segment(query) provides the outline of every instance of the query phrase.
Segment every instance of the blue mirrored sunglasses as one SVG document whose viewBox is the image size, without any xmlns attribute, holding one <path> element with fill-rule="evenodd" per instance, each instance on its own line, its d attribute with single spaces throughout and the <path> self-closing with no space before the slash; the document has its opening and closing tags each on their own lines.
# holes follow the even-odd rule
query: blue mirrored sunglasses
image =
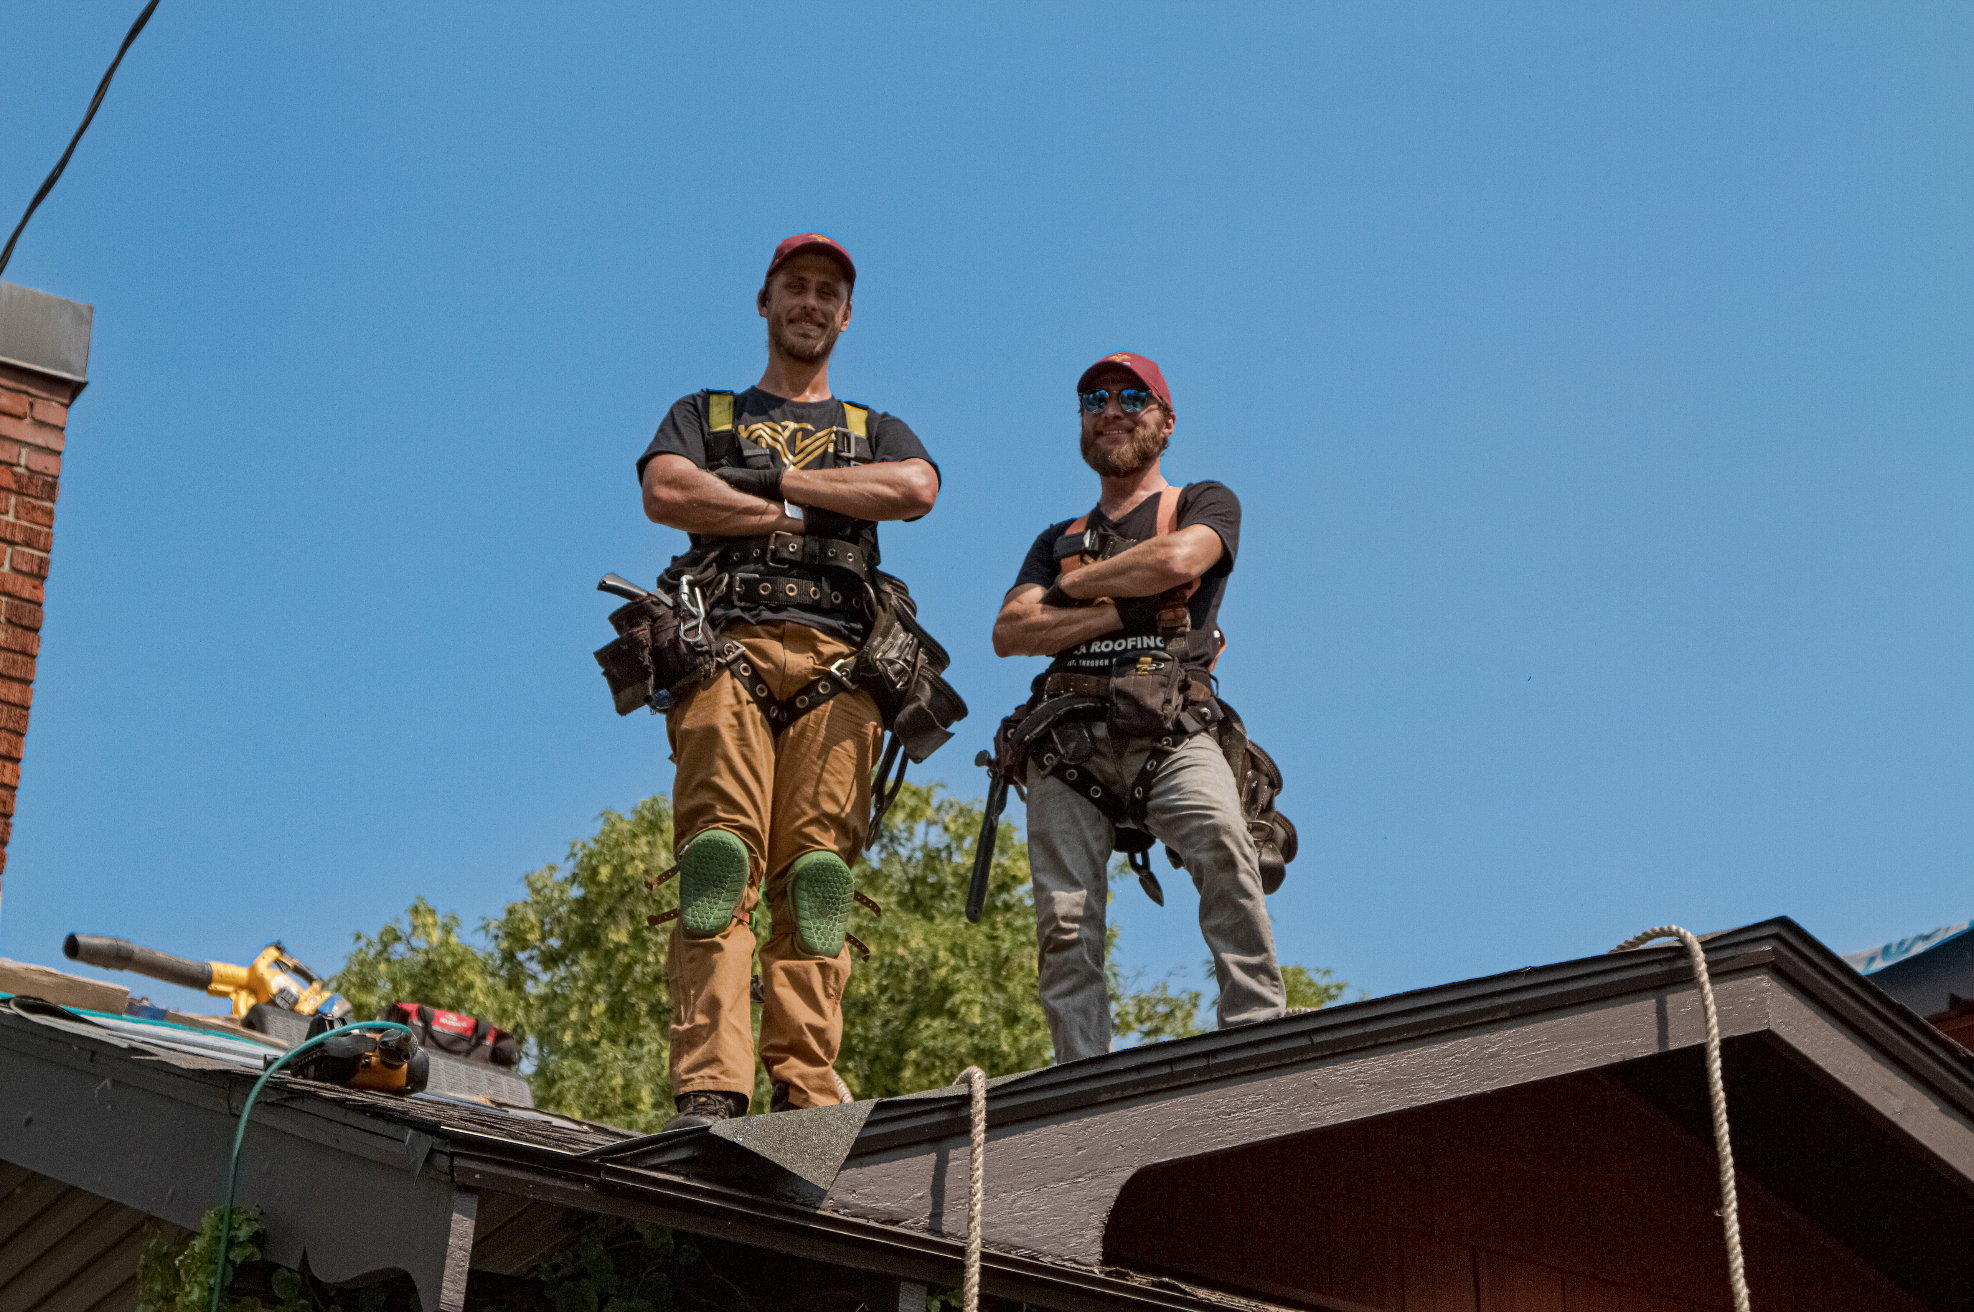
<svg viewBox="0 0 1974 1312">
<path fill-rule="evenodd" d="M 1151 392 L 1144 388 L 1124 388 L 1116 393 L 1124 414 L 1138 414 L 1153 400 Z M 1113 393 L 1107 389 L 1078 392 L 1082 413 L 1094 415 L 1104 411 Z"/>
</svg>

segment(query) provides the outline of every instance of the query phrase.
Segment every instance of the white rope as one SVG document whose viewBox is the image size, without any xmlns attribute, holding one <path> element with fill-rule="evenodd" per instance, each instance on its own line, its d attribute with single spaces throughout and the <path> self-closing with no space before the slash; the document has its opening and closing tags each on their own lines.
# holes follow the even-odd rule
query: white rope
<svg viewBox="0 0 1974 1312">
<path fill-rule="evenodd" d="M 1685 947 L 1692 962 L 1706 1024 L 1706 1064 L 1720 1180 L 1722 1204 L 1721 1211 L 1729 1265 L 1729 1276 L 1735 1312 L 1751 1312 L 1738 1217 L 1738 1201 L 1722 1070 L 1720 1030 L 1704 950 L 1696 935 L 1678 926 L 1660 926 L 1641 932 L 1611 949 L 1613 953 L 1629 950 L 1660 938 L 1677 938 Z"/>
<path fill-rule="evenodd" d="M 984 1160 L 986 1129 L 986 1073 L 978 1066 L 970 1066 L 961 1073 L 960 1080 L 969 1085 L 971 1095 L 968 1224 L 963 1284 L 963 1312 L 978 1312 L 982 1245 L 982 1214 L 984 1210 Z"/>
</svg>

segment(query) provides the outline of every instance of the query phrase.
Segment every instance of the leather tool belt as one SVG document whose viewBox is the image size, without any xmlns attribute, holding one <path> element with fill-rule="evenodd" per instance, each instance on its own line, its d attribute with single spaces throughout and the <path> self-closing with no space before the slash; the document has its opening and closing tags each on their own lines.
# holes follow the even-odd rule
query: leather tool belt
<svg viewBox="0 0 1974 1312">
<path fill-rule="evenodd" d="M 875 546 L 870 540 L 846 541 L 815 535 L 779 533 L 762 538 L 732 540 L 722 543 L 712 555 L 725 580 L 724 600 L 742 613 L 750 607 L 791 607 L 843 614 L 864 623 L 872 619 L 869 583 L 875 571 Z"/>
<path fill-rule="evenodd" d="M 1183 708 L 1163 733 L 1153 738 L 1143 765 L 1123 793 L 1107 787 L 1086 767 L 1095 747 L 1087 724 L 1096 717 L 1109 718 L 1116 732 L 1116 686 L 1120 677 L 1057 672 L 1041 679 L 1039 695 L 1002 722 L 991 759 L 993 770 L 1013 781 L 1024 779 L 1030 762 L 1070 787 L 1112 821 L 1115 851 L 1124 854 L 1149 898 L 1163 906 L 1163 891 L 1150 866 L 1149 852 L 1155 841 L 1145 823 L 1156 775 L 1176 751 L 1198 732 L 1213 732 L 1230 767 L 1242 805 L 1243 818 L 1256 845 L 1264 893 L 1277 892 L 1298 849 L 1294 824 L 1274 807 L 1283 786 L 1280 771 L 1270 756 L 1249 738 L 1238 714 L 1199 679 L 1186 685 Z M 1183 868 L 1183 857 L 1167 846 L 1167 857 L 1174 868 Z"/>
<path fill-rule="evenodd" d="M 776 735 L 801 716 L 849 690 L 869 691 L 892 738 L 879 769 L 872 831 L 901 786 L 907 762 L 923 762 L 952 736 L 951 727 L 968 713 L 964 702 L 942 677 L 949 654 L 916 620 L 916 605 L 903 581 L 877 570 L 867 543 L 780 533 L 767 538 L 732 541 L 679 558 L 656 587 L 610 615 L 620 637 L 596 653 L 620 716 L 647 705 L 655 712 L 669 709 L 675 689 L 727 670 L 759 705 Z M 722 641 L 706 612 L 721 601 L 743 617 L 749 605 L 797 607 L 852 616 L 869 626 L 863 646 L 791 696 L 777 699 L 738 641 Z M 637 594 L 636 586 L 615 579 L 620 595 Z"/>
<path fill-rule="evenodd" d="M 714 667 L 717 656 L 707 619 L 705 600 L 693 579 L 689 576 L 678 578 L 669 593 L 661 587 L 614 611 L 609 618 L 619 637 L 594 654 L 610 688 L 617 713 L 624 716 L 646 705 L 655 713 L 668 709 L 674 688 L 701 678 Z"/>
<path fill-rule="evenodd" d="M 816 535 L 777 533 L 764 538 L 735 539 L 724 542 L 718 551 L 723 563 L 730 570 L 770 564 L 847 572 L 868 583 L 876 564 L 876 554 L 868 543 L 843 541 Z"/>
</svg>

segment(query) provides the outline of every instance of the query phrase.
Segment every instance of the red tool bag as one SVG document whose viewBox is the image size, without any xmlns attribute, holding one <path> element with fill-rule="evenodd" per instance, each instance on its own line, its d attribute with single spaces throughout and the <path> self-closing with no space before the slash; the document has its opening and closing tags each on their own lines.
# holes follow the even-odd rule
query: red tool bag
<svg viewBox="0 0 1974 1312">
<path fill-rule="evenodd" d="M 399 1001 L 390 1005 L 379 1019 L 406 1024 L 424 1046 L 458 1057 L 510 1068 L 519 1065 L 519 1044 L 511 1033 L 479 1018 L 412 1002 Z"/>
</svg>

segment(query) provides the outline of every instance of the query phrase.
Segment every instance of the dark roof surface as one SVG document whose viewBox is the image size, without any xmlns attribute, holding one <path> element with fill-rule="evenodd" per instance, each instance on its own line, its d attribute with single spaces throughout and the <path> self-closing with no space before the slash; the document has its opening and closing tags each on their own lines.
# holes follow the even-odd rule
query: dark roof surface
<svg viewBox="0 0 1974 1312">
<path fill-rule="evenodd" d="M 963 1161 L 967 1097 L 962 1087 L 651 1136 L 540 1111 L 430 1095 L 402 1097 L 275 1077 L 264 1098 L 277 1112 L 255 1120 L 376 1156 L 378 1142 L 400 1143 L 405 1167 L 540 1206 L 633 1217 L 935 1284 L 955 1283 L 960 1249 L 950 1221 L 928 1216 L 876 1218 L 830 1194 L 832 1177 L 960 1144 Z M 1130 1111 L 1309 1068 L 1344 1079 L 1360 1056 L 1401 1051 L 1462 1034 L 1508 1033 L 1555 1017 L 1691 990 L 1691 968 L 1682 949 L 1672 944 L 1515 971 L 1112 1054 L 993 1080 L 987 1112 L 997 1154 L 1019 1150 L 1023 1127 Z M 1786 919 L 1709 936 L 1705 946 L 1716 981 L 1770 977 L 1810 1003 L 1949 1115 L 1974 1125 L 1974 1059 Z M 150 1070 L 149 1086 L 182 1088 L 174 1097 L 190 1106 L 233 1109 L 264 1061 L 260 1049 L 212 1049 L 210 1037 L 173 1047 L 168 1033 L 149 1036 L 87 1016 L 17 1015 L 0 1005 L 0 1061 L 28 1053 L 90 1066 L 97 1075 Z M 1072 1257 L 1018 1241 L 997 1243 L 989 1225 L 989 1289 L 1046 1306 L 1240 1306 L 1242 1300 L 1103 1269 L 1084 1252 Z M 1898 1124 L 1874 1112 L 1877 1137 L 1904 1155 L 1903 1180 L 1929 1178 L 1951 1198 L 1974 1200 L 1967 1173 L 1951 1168 Z M 1677 1118 L 1688 1116 L 1691 1091 L 1658 1077 L 1635 1076 L 1634 1086 Z M 1014 1183 L 990 1152 L 990 1192 Z M 1833 1095 L 1826 1113 L 1858 1116 L 1843 1096 Z M 1161 1146 L 1166 1160 L 1186 1155 L 1181 1142 Z M 1787 1113 L 1748 1104 L 1748 1118 Z M 510 1210 L 500 1226 L 521 1226 Z"/>
</svg>

